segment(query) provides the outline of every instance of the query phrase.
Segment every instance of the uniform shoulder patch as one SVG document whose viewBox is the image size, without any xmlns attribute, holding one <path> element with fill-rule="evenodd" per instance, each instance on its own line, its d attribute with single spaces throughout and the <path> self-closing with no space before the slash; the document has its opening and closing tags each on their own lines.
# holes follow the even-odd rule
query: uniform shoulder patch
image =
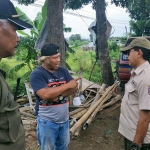
<svg viewBox="0 0 150 150">
<path fill-rule="evenodd" d="M 148 93 L 150 96 L 150 85 L 148 88 Z"/>
</svg>

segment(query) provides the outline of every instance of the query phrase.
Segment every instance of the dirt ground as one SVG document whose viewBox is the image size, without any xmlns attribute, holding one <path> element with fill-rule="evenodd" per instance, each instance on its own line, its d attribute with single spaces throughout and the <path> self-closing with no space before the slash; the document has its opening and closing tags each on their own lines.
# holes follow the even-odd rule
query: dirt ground
<svg viewBox="0 0 150 150">
<path fill-rule="evenodd" d="M 111 108 L 104 109 L 103 111 L 98 112 L 94 120 L 89 126 L 86 130 L 82 129 L 81 128 L 80 134 L 81 135 L 73 139 L 71 136 L 71 140 L 69 146 L 69 150 L 124 150 L 124 140 L 122 135 L 118 133 L 119 120 L 120 112 L 120 105 L 119 107 L 113 110 L 114 111 L 109 112 Z M 36 131 L 35 129 L 33 133 L 30 132 L 32 131 L 26 132 L 26 150 L 40 150 L 38 143 L 37 142 Z M 108 112 L 110 113 L 108 113 L 106 116 L 106 112 Z M 105 115 L 105 117 L 101 118 L 101 117 Z M 122 94 L 121 91 L 120 94 Z"/>
<path fill-rule="evenodd" d="M 82 129 L 80 133 L 80 136 L 74 139 L 73 137 L 69 145 L 69 150 L 109 150 L 124 150 L 124 143 L 122 135 L 121 136 L 118 132 L 119 117 L 120 111 L 120 107 L 119 107 L 109 114 L 102 119 L 99 119 L 102 114 L 98 114 L 96 119 L 92 122 L 90 126 L 85 130 Z"/>
<path fill-rule="evenodd" d="M 95 120 L 91 123 L 89 127 L 85 130 L 82 129 L 80 132 L 80 136 L 76 138 L 71 138 L 71 141 L 69 145 L 69 150 L 112 150 L 124 150 L 124 143 L 122 135 L 119 134 L 117 130 L 118 130 L 119 118 L 120 111 L 120 107 L 116 109 L 103 118 L 102 119 L 100 118 L 105 112 L 109 110 L 109 108 L 102 111 L 104 113 L 98 113 Z M 32 131 L 26 132 L 26 141 L 26 150 L 40 150 L 39 146 L 37 142 L 36 133 L 35 129 L 34 131 Z"/>
</svg>

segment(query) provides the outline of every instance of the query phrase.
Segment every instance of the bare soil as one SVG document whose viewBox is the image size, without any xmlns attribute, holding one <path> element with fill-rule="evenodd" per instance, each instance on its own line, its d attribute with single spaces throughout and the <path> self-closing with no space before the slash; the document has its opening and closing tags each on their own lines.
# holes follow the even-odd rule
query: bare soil
<svg viewBox="0 0 150 150">
<path fill-rule="evenodd" d="M 86 130 L 81 129 L 80 136 L 76 138 L 71 138 L 71 141 L 69 145 L 69 150 L 108 150 L 124 150 L 124 141 L 122 135 L 121 136 L 118 132 L 119 119 L 120 111 L 120 107 L 110 113 L 106 116 L 104 118 L 100 119 L 100 116 L 103 114 L 98 114 L 96 117 L 96 118 Z M 103 113 L 105 113 L 104 111 Z"/>
<path fill-rule="evenodd" d="M 85 130 L 82 129 L 80 132 L 80 136 L 76 138 L 71 138 L 71 141 L 69 145 L 69 150 L 124 150 L 124 145 L 123 136 L 118 133 L 119 118 L 120 112 L 120 107 L 116 109 L 103 118 L 99 118 L 109 110 L 109 108 L 102 111 L 100 111 L 104 113 L 98 113 L 95 120 L 91 123 L 89 127 Z M 36 133 L 35 129 L 33 132 L 26 132 L 26 150 L 40 150 L 39 146 L 37 142 Z"/>
</svg>

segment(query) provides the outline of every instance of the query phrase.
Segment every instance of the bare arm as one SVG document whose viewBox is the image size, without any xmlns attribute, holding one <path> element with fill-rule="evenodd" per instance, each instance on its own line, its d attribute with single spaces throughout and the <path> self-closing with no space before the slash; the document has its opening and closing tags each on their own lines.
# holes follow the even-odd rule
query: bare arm
<svg viewBox="0 0 150 150">
<path fill-rule="evenodd" d="M 78 89 L 78 87 L 77 87 L 67 90 L 61 94 L 61 95 L 65 97 L 75 93 Z"/>
<path fill-rule="evenodd" d="M 140 118 L 138 122 L 136 133 L 135 137 L 134 138 L 133 142 L 139 145 L 140 147 L 141 145 L 142 144 L 147 133 L 148 127 L 150 120 L 150 110 L 141 110 L 140 113 Z"/>
<path fill-rule="evenodd" d="M 78 83 L 77 81 L 79 78 L 72 80 L 71 81 L 67 83 L 57 87 L 45 88 L 38 90 L 36 93 L 39 97 L 43 99 L 48 101 L 54 99 L 55 99 L 60 95 L 68 90 L 72 90 L 77 87 Z"/>
<path fill-rule="evenodd" d="M 61 95 L 65 97 L 66 96 L 68 96 L 75 93 L 78 89 L 78 86 L 74 87 L 76 88 L 69 89 L 62 93 Z M 80 77 L 73 80 L 77 80 L 76 81 L 80 79 Z"/>
</svg>

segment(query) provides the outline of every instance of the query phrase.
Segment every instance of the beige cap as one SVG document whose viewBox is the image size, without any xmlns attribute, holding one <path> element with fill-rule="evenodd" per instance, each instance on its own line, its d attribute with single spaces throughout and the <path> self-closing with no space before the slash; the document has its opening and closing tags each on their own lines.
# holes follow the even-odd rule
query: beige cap
<svg viewBox="0 0 150 150">
<path fill-rule="evenodd" d="M 139 47 L 144 48 L 150 50 L 150 41 L 143 37 L 139 37 L 135 39 L 134 39 L 128 46 L 121 49 L 122 52 L 129 50 L 135 47 Z"/>
</svg>

